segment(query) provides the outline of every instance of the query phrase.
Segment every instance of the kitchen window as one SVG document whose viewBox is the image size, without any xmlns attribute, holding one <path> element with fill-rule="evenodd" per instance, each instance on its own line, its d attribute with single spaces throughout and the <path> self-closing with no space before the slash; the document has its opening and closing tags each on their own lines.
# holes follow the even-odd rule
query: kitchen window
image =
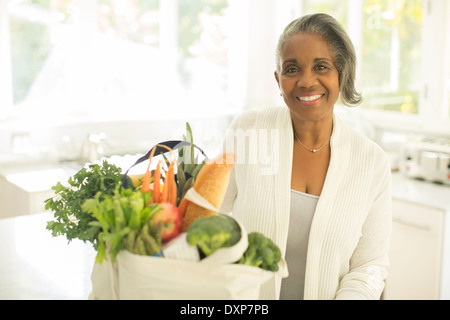
<svg viewBox="0 0 450 320">
<path fill-rule="evenodd" d="M 360 71 L 361 86 L 365 92 L 365 107 L 386 110 L 390 110 L 408 114 L 417 114 L 420 88 L 420 75 L 422 36 L 422 0 L 412 0 L 406 1 L 402 0 L 388 1 L 363 1 L 363 41 L 361 54 L 362 64 Z"/>
<path fill-rule="evenodd" d="M 358 86 L 364 97 L 363 108 L 393 111 L 408 114 L 417 114 L 420 86 L 420 63 L 422 40 L 422 0 L 356 0 L 338 1 L 322 0 L 316 1 L 304 0 L 304 13 L 323 12 L 330 13 L 345 26 L 353 41 L 358 57 Z"/>
<path fill-rule="evenodd" d="M 343 1 L 321 0 L 316 1 L 304 0 L 303 5 L 303 13 L 322 12 L 331 13 L 345 26 L 353 41 L 358 56 L 357 87 L 363 94 L 364 100 L 361 107 L 369 114 L 374 121 L 379 118 L 379 124 L 386 125 L 386 119 L 391 119 L 393 125 L 403 122 L 422 122 L 428 129 L 436 125 L 448 133 L 445 129 L 450 121 L 449 99 L 450 81 L 450 52 L 449 45 L 450 39 L 448 18 L 450 14 L 450 4 L 444 0 L 431 1 L 413 0 L 349 0 Z"/>
<path fill-rule="evenodd" d="M 1 99 L 0 116 L 19 117 L 37 115 L 88 116 L 97 115 L 101 116 L 114 113 L 124 116 L 131 114 L 162 117 L 169 112 L 187 114 L 207 112 L 213 106 L 217 108 L 234 106 L 237 102 L 228 94 L 228 79 L 229 65 L 227 45 L 233 17 L 229 16 L 229 5 L 227 0 L 145 0 L 26 0 L 22 1 L 0 0 L 2 54 L 0 55 L 5 71 L 1 79 L 8 89 L 0 93 Z"/>
</svg>

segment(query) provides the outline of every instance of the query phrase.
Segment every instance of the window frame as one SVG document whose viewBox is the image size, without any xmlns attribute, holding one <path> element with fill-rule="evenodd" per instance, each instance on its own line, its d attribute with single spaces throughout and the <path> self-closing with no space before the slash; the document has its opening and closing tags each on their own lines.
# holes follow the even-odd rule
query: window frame
<svg viewBox="0 0 450 320">
<path fill-rule="evenodd" d="M 368 119 L 376 127 L 382 130 L 431 135 L 445 136 L 450 134 L 450 124 L 449 97 L 447 85 L 450 65 L 450 31 L 450 23 L 447 18 L 450 14 L 450 5 L 448 0 L 423 0 L 423 23 L 421 51 L 421 73 L 418 114 L 403 114 L 398 112 L 360 108 L 360 112 L 363 118 Z M 360 48 L 358 38 L 354 38 L 356 49 Z M 356 4 L 362 4 L 362 0 L 349 0 Z M 349 31 L 350 36 L 355 32 L 352 28 L 353 24 Z M 358 52 L 358 61 L 360 61 L 360 53 Z M 438 41 L 438 39 L 445 39 L 445 41 Z M 358 73 L 357 79 L 362 76 Z M 430 34 L 435 35 L 430 38 Z"/>
<path fill-rule="evenodd" d="M 371 109 L 360 106 L 352 111 L 342 105 L 337 105 L 337 110 L 344 116 L 348 115 L 353 119 L 349 114 L 355 111 L 360 120 L 369 122 L 376 130 L 385 131 L 394 131 L 407 133 L 443 136 L 450 136 L 450 81 L 449 77 L 450 71 L 450 28 L 450 22 L 447 18 L 450 14 L 450 1 L 444 0 L 422 0 L 423 12 L 423 27 L 422 32 L 421 57 L 418 110 L 418 114 L 408 114 L 394 111 Z M 346 29 L 354 45 L 358 62 L 362 61 L 362 26 L 364 22 L 362 18 L 363 0 L 347 0 L 347 22 Z M 356 73 L 356 87 L 361 89 L 361 72 L 360 63 L 358 63 Z M 301 9 L 298 16 L 305 14 L 306 0 L 299 0 Z M 435 37 L 429 37 L 430 33 Z M 364 98 L 364 90 L 362 90 Z"/>
</svg>

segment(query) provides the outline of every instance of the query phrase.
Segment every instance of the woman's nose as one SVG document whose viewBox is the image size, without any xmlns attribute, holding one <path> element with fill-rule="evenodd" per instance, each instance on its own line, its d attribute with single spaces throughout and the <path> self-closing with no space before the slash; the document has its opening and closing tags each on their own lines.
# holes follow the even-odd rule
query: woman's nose
<svg viewBox="0 0 450 320">
<path fill-rule="evenodd" d="M 313 71 L 311 70 L 302 70 L 302 71 L 299 75 L 297 82 L 297 86 L 300 87 L 307 87 L 305 88 L 311 87 L 316 84 L 317 79 Z"/>
</svg>

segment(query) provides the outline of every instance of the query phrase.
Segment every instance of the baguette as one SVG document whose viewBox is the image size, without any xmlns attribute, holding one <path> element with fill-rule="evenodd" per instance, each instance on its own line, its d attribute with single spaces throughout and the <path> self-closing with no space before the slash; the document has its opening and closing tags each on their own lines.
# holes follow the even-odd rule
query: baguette
<svg viewBox="0 0 450 320">
<path fill-rule="evenodd" d="M 222 204 L 229 182 L 230 173 L 233 166 L 235 157 L 233 153 L 225 153 L 205 163 L 198 175 L 194 183 L 193 187 L 198 194 L 199 194 L 211 204 L 219 210 Z M 183 224 L 182 231 L 186 232 L 192 222 L 198 218 L 203 217 L 207 217 L 218 214 L 217 212 L 207 209 L 189 201 L 187 205 L 185 214 L 183 220 Z"/>
</svg>

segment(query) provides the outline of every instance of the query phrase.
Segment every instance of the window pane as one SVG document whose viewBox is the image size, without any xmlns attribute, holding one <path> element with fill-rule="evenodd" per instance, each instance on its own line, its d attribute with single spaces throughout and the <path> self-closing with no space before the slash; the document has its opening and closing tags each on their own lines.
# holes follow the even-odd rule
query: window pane
<svg viewBox="0 0 450 320">
<path fill-rule="evenodd" d="M 347 26 L 347 14 L 348 2 L 340 0 L 341 1 L 331 0 L 304 0 L 304 6 L 305 14 L 309 14 L 323 12 L 331 15 L 337 20 L 345 27 Z"/>
<path fill-rule="evenodd" d="M 180 57 L 179 68 L 180 82 L 186 93 L 186 99 L 192 101 L 194 105 L 198 103 L 213 106 L 231 99 L 227 96 L 228 88 L 229 65 L 228 56 L 228 31 L 232 22 L 227 14 L 228 0 L 203 0 L 201 1 L 178 1 L 178 42 Z"/>
<path fill-rule="evenodd" d="M 62 0 L 58 1 L 32 0 L 12 4 L 9 9 L 10 19 L 11 43 L 11 51 L 13 82 L 13 100 L 14 104 L 18 104 L 24 100 L 31 89 L 32 85 L 42 68 L 52 49 L 52 36 L 54 36 L 51 31 L 53 25 L 64 21 L 68 15 L 70 8 L 67 1 Z"/>
<path fill-rule="evenodd" d="M 130 111 L 157 111 L 170 109 L 174 112 L 180 111 L 193 113 L 229 105 L 233 98 L 228 96 L 228 32 L 232 21 L 227 17 L 228 0 L 196 0 L 188 1 L 166 0 L 107 0 L 85 1 L 63 0 L 29 0 L 19 2 L 10 10 L 13 47 L 14 99 L 15 108 L 62 114 L 97 114 L 107 111 L 110 115 L 114 110 L 123 114 L 124 106 Z"/>
<path fill-rule="evenodd" d="M 363 93 L 365 99 L 364 106 L 370 108 L 389 110 L 413 114 L 418 113 L 418 102 L 419 92 L 422 15 L 422 0 L 364 0 L 364 16 L 362 52 L 361 77 Z"/>
<path fill-rule="evenodd" d="M 199 109 L 203 107 L 211 108 L 211 102 L 216 101 L 213 106 L 220 107 L 217 102 L 226 103 L 227 98 L 228 74 L 228 62 L 227 33 L 228 23 L 226 13 L 228 6 L 228 0 L 165 1 L 153 0 L 146 1 L 138 0 L 127 1 L 107 0 L 100 0 L 99 5 L 99 30 L 113 39 L 119 39 L 136 43 L 135 52 L 146 50 L 147 54 L 140 56 L 144 59 L 125 55 L 116 63 L 116 68 L 121 64 L 127 64 L 127 72 L 133 79 L 141 79 L 139 83 L 146 84 L 141 93 L 136 92 L 137 82 L 131 80 L 127 83 L 133 83 L 133 96 L 141 95 L 140 101 L 150 100 L 160 105 L 167 102 L 167 98 L 160 93 L 171 90 L 171 107 L 184 104 L 183 111 Z M 136 72 L 134 76 L 129 72 L 129 65 L 135 65 Z M 157 51 L 147 50 L 149 46 Z"/>
<path fill-rule="evenodd" d="M 151 45 L 155 47 L 159 47 L 159 21 L 160 17 L 159 10 L 159 0 L 145 0 L 147 1 L 137 0 L 119 1 L 113 0 L 98 0 L 98 25 L 99 31 L 107 35 L 143 44 Z"/>
</svg>

